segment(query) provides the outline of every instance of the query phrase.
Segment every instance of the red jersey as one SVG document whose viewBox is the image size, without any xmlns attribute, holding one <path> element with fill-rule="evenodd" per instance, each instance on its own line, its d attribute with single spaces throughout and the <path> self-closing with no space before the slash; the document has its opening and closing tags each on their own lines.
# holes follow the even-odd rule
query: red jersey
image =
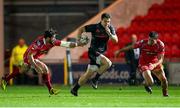
<svg viewBox="0 0 180 108">
<path fill-rule="evenodd" d="M 46 43 L 44 36 L 39 36 L 35 41 L 34 40 L 30 46 L 29 46 L 24 55 L 24 62 L 28 64 L 29 64 L 28 55 L 33 53 L 34 57 L 33 55 L 34 59 L 36 59 L 40 57 L 40 56 L 47 53 L 52 47 L 56 46 L 60 46 L 61 42 L 60 40 L 55 40 L 52 44 L 48 43 Z"/>
<path fill-rule="evenodd" d="M 135 43 L 134 48 L 140 48 L 141 53 L 140 54 L 139 61 L 139 65 L 148 65 L 150 63 L 154 63 L 158 62 L 158 56 L 159 54 L 163 54 L 165 53 L 165 49 L 164 44 L 161 40 L 157 39 L 157 43 L 153 45 L 148 45 L 148 39 L 144 40 L 142 40 L 140 41 Z"/>
</svg>

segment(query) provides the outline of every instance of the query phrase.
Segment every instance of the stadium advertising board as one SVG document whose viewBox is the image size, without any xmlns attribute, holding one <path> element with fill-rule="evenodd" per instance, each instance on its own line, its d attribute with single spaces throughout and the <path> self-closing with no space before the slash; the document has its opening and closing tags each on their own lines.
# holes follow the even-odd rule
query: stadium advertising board
<svg viewBox="0 0 180 108">
<path fill-rule="evenodd" d="M 113 65 L 108 71 L 103 74 L 100 78 L 101 83 L 115 83 L 128 84 L 128 80 L 130 76 L 130 70 L 129 66 L 125 64 L 121 64 L 117 63 L 118 64 L 113 64 Z M 64 76 L 64 69 L 63 64 L 48 64 L 49 67 L 52 72 L 52 82 L 54 83 L 58 83 L 63 84 Z M 73 82 L 74 82 L 79 79 L 80 76 L 86 71 L 87 65 L 88 64 L 72 64 L 72 70 Z M 140 79 L 141 78 L 138 73 L 140 72 L 137 72 L 137 79 Z"/>
<path fill-rule="evenodd" d="M 180 83 L 180 63 L 169 63 L 168 67 L 169 71 L 168 70 L 169 74 L 169 84 L 175 84 L 179 85 Z"/>
</svg>

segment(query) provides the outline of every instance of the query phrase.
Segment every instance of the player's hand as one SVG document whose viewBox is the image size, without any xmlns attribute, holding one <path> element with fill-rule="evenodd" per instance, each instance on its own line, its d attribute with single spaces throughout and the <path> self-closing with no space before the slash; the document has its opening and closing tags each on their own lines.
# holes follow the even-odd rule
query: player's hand
<svg viewBox="0 0 180 108">
<path fill-rule="evenodd" d="M 110 35 L 111 35 L 111 32 L 108 26 L 106 26 L 105 29 L 107 34 Z"/>
<path fill-rule="evenodd" d="M 154 64 L 150 63 L 149 64 L 149 70 L 153 70 L 156 66 Z"/>
<path fill-rule="evenodd" d="M 72 41 L 69 47 L 71 48 L 75 48 L 77 45 L 77 43 L 73 42 Z"/>
</svg>

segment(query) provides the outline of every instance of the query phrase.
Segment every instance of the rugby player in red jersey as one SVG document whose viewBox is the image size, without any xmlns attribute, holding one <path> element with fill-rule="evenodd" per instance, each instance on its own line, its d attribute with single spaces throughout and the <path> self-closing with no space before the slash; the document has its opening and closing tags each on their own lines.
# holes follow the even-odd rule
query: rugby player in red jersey
<svg viewBox="0 0 180 108">
<path fill-rule="evenodd" d="M 55 89 L 53 89 L 51 82 L 49 71 L 47 66 L 40 60 L 39 59 L 40 56 L 47 53 L 52 47 L 57 46 L 73 48 L 78 46 L 82 46 L 83 45 L 79 42 L 80 43 L 70 42 L 63 41 L 56 39 L 56 35 L 57 35 L 55 30 L 51 29 L 50 29 L 46 31 L 45 31 L 44 35 L 37 37 L 38 38 L 34 41 L 32 43 L 28 48 L 25 53 L 23 59 L 24 57 L 24 63 L 20 66 L 19 67 L 19 71 L 8 75 L 2 78 L 1 82 L 1 86 L 3 90 L 5 90 L 8 82 L 11 78 L 13 78 L 19 74 L 27 71 L 31 68 L 35 69 L 37 73 L 42 73 L 42 76 L 43 80 L 47 87 L 50 95 L 55 95 L 59 93 L 59 91 Z"/>
<path fill-rule="evenodd" d="M 151 72 L 161 81 L 162 90 L 163 96 L 168 96 L 168 82 L 163 69 L 162 63 L 164 58 L 165 48 L 164 43 L 160 40 L 158 38 L 158 33 L 154 31 L 153 31 L 149 33 L 149 39 L 145 39 L 137 42 L 134 44 L 123 48 L 115 52 L 115 56 L 118 56 L 120 52 L 126 51 L 133 48 L 140 48 L 141 53 L 140 54 L 139 63 L 138 67 L 145 81 L 145 90 L 149 93 L 151 94 L 152 92 L 151 86 L 152 86 L 154 82 L 152 77 Z"/>
</svg>

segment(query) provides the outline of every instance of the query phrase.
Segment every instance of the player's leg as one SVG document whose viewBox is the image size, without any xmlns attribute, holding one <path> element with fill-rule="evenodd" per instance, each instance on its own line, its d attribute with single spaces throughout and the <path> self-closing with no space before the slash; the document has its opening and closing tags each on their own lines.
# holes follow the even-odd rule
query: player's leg
<svg viewBox="0 0 180 108">
<path fill-rule="evenodd" d="M 147 70 L 143 72 L 142 75 L 145 81 L 145 85 L 148 86 L 152 86 L 154 82 L 152 77 L 151 72 L 150 70 Z"/>
<path fill-rule="evenodd" d="M 18 67 L 17 67 L 16 71 L 13 71 L 13 73 L 6 75 L 8 76 L 2 77 L 1 82 L 1 88 L 4 90 L 6 90 L 7 83 L 8 83 L 10 79 L 14 78 L 19 74 L 29 70 L 29 66 L 27 64 L 23 63 L 23 64 Z"/>
<path fill-rule="evenodd" d="M 96 74 L 94 78 L 92 78 L 91 83 L 93 88 L 96 89 L 97 89 L 98 85 L 97 87 L 98 83 L 98 81 L 101 75 L 105 72 L 106 72 L 107 69 L 111 67 L 112 63 L 108 58 L 101 54 L 97 57 L 96 62 L 96 63 L 100 65 L 99 69 L 98 69 Z"/>
<path fill-rule="evenodd" d="M 132 62 L 128 64 L 130 68 L 130 76 L 128 80 L 129 85 L 135 85 L 136 83 L 136 67 L 135 63 L 132 63 Z"/>
<path fill-rule="evenodd" d="M 162 90 L 163 96 L 168 96 L 168 83 L 167 79 L 165 75 L 165 73 L 162 66 L 160 66 L 159 69 L 156 69 L 152 71 L 155 76 L 161 81 Z"/>
<path fill-rule="evenodd" d="M 78 81 L 78 84 L 81 85 L 85 84 L 90 77 L 91 79 L 91 77 L 98 68 L 96 65 L 88 65 L 88 67 L 86 73 L 82 75 Z"/>
<path fill-rule="evenodd" d="M 47 66 L 45 66 L 47 65 L 37 59 L 35 59 L 35 61 L 38 66 L 39 67 L 35 67 L 35 69 L 37 72 L 42 74 L 42 78 L 48 89 L 50 94 L 52 95 L 55 94 L 55 95 L 59 93 L 59 91 L 55 89 L 53 89 L 51 82 L 51 80 L 49 70 Z"/>
<path fill-rule="evenodd" d="M 151 72 L 150 70 L 147 70 L 143 72 L 142 75 L 145 81 L 144 83 L 145 89 L 148 93 L 152 94 L 152 91 L 151 86 L 153 85 L 154 81 L 152 77 Z"/>
<path fill-rule="evenodd" d="M 151 74 L 151 71 L 150 71 L 148 66 L 144 65 L 139 65 L 139 70 L 141 73 L 144 79 L 144 83 L 145 89 L 147 92 L 151 94 L 152 92 L 151 86 L 153 85 L 154 81 Z"/>
<path fill-rule="evenodd" d="M 99 74 L 104 74 L 102 73 L 106 72 L 107 69 L 111 67 L 112 63 L 108 58 L 101 54 L 101 55 L 98 56 L 97 59 L 96 63 L 100 65 L 99 69 L 97 70 Z"/>
<path fill-rule="evenodd" d="M 71 92 L 74 96 L 78 96 L 78 90 L 82 85 L 86 83 L 89 78 L 91 78 L 91 77 L 98 68 L 96 65 L 91 65 L 89 64 L 87 69 L 86 73 L 85 73 L 80 77 L 78 81 L 71 90 Z"/>
</svg>

